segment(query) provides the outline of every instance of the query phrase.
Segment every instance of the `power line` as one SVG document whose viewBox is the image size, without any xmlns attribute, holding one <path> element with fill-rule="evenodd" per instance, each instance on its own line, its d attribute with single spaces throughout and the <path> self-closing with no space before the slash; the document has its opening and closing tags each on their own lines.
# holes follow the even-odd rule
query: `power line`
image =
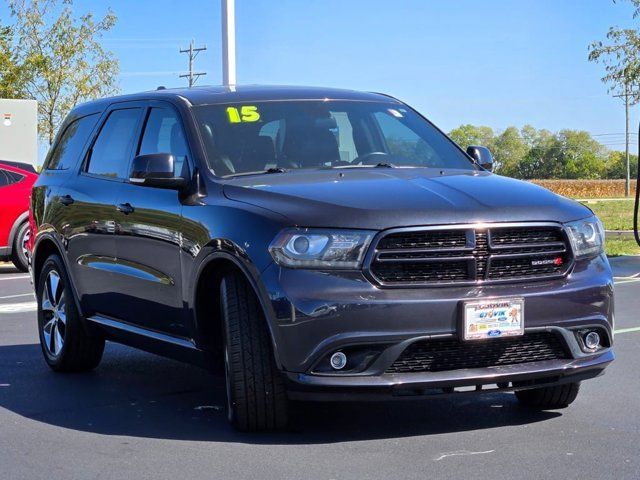
<svg viewBox="0 0 640 480">
<path fill-rule="evenodd" d="M 624 132 L 620 132 L 622 133 L 609 133 L 595 134 L 591 134 L 592 137 L 607 136 L 623 136 L 627 134 Z M 629 132 L 629 135 L 638 135 L 638 133 L 634 132 Z"/>
<path fill-rule="evenodd" d="M 179 75 L 180 78 L 188 78 L 189 83 L 189 87 L 193 87 L 197 80 L 201 76 L 206 75 L 206 72 L 193 72 L 194 61 L 198 54 L 202 51 L 207 50 L 206 45 L 199 47 L 194 47 L 194 40 L 191 40 L 190 44 L 188 49 L 180 49 L 180 53 L 187 53 L 189 59 L 188 63 L 189 67 L 188 73 Z"/>
</svg>

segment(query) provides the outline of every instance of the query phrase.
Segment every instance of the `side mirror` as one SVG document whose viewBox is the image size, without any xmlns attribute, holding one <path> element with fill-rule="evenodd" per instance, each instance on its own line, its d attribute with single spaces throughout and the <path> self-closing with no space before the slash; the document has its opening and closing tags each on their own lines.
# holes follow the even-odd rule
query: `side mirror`
<svg viewBox="0 0 640 480">
<path fill-rule="evenodd" d="M 493 171 L 493 157 L 489 149 L 485 147 L 479 146 L 468 146 L 466 151 L 469 156 L 479 165 L 483 168 L 489 171 Z"/>
<path fill-rule="evenodd" d="M 132 183 L 145 186 L 170 189 L 180 189 L 186 185 L 186 181 L 183 177 L 174 177 L 174 158 L 172 154 L 166 153 L 157 153 L 153 154 L 140 155 L 134 158 L 129 180 Z"/>
</svg>

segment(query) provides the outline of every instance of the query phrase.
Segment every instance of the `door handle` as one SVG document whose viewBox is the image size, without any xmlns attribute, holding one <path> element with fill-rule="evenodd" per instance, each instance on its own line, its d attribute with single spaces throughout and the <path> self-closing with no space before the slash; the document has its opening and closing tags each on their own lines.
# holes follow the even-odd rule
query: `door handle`
<svg viewBox="0 0 640 480">
<path fill-rule="evenodd" d="M 60 203 L 65 206 L 68 206 L 74 203 L 74 198 L 67 194 L 59 198 Z"/>
<path fill-rule="evenodd" d="M 118 211 L 127 215 L 134 212 L 134 207 L 128 203 L 122 203 L 124 204 L 120 204 L 116 207 Z"/>
</svg>

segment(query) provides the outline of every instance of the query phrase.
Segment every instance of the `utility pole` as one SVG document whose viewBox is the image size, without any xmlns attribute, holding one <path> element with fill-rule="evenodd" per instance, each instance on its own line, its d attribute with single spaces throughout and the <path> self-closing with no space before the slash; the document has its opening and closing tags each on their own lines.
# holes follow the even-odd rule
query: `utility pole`
<svg viewBox="0 0 640 480">
<path fill-rule="evenodd" d="M 201 47 L 195 48 L 194 45 L 194 40 L 191 40 L 190 44 L 188 49 L 180 49 L 180 53 L 187 53 L 189 58 L 189 69 L 187 74 L 183 74 L 178 77 L 183 78 L 188 78 L 190 88 L 194 86 L 195 83 L 200 76 L 206 75 L 206 72 L 194 72 L 193 67 L 194 61 L 198 54 L 202 51 L 207 49 L 206 45 Z"/>
<path fill-rule="evenodd" d="M 624 98 L 625 106 L 625 120 L 626 124 L 625 131 L 625 197 L 629 197 L 630 193 L 630 166 L 629 143 L 629 116 L 630 96 L 632 96 L 627 83 L 625 83 L 624 88 L 624 94 L 615 95 L 613 97 Z"/>
<path fill-rule="evenodd" d="M 235 30 L 235 0 L 222 0 L 222 39 L 223 81 L 223 85 L 228 86 L 236 84 L 236 75 Z"/>
</svg>

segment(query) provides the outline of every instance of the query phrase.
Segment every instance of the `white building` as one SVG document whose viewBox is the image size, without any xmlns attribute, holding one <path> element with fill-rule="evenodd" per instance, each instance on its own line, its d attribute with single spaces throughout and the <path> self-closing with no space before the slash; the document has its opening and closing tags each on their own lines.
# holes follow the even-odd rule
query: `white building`
<svg viewBox="0 0 640 480">
<path fill-rule="evenodd" d="M 28 163 L 34 165 L 36 164 L 38 157 L 37 124 L 37 102 L 33 100 L 0 99 L 0 160 L 4 160 Z"/>
</svg>

